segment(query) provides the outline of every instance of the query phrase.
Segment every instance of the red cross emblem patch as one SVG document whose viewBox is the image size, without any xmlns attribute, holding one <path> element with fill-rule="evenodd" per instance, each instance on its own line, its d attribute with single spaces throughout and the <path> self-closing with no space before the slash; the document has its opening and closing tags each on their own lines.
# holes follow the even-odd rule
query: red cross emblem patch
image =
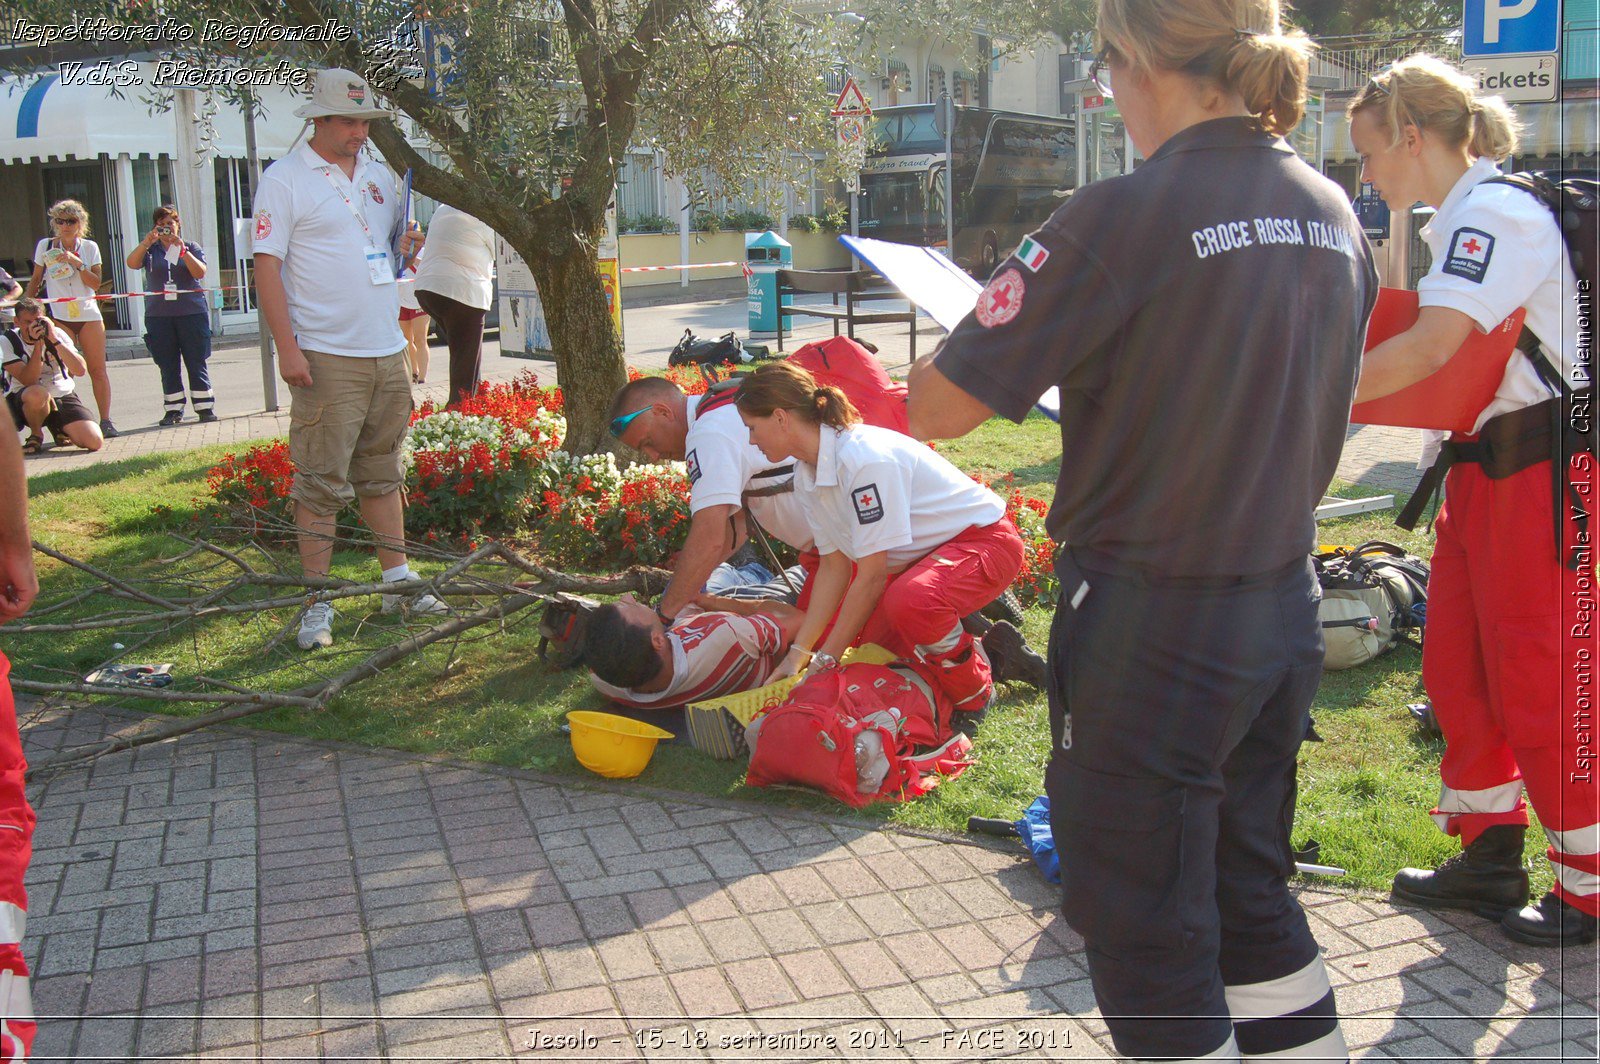
<svg viewBox="0 0 1600 1064">
<path fill-rule="evenodd" d="M 257 211 L 255 222 L 255 240 L 264 240 L 272 232 L 272 224 L 270 213 L 265 210 Z"/>
<path fill-rule="evenodd" d="M 381 191 L 375 182 L 369 182 L 367 187 L 372 200 L 376 203 L 382 205 L 384 201 Z"/>
<path fill-rule="evenodd" d="M 1489 233 L 1474 228 L 1464 227 L 1455 232 L 1440 272 L 1480 284 L 1484 281 L 1494 248 L 1495 238 Z"/>
<path fill-rule="evenodd" d="M 851 496 L 859 524 L 863 525 L 876 522 L 882 519 L 884 512 L 880 494 L 875 483 L 856 488 Z"/>
<path fill-rule="evenodd" d="M 1019 272 L 1014 268 L 1008 268 L 990 280 L 978 298 L 975 311 L 978 320 L 985 328 L 993 328 L 1007 323 L 1014 319 L 1020 311 L 1025 291 L 1025 284 Z"/>
</svg>

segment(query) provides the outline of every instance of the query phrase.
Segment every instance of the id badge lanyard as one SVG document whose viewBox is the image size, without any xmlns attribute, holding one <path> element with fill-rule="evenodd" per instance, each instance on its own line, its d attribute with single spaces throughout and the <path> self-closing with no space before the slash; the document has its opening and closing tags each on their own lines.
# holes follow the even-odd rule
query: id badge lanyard
<svg viewBox="0 0 1600 1064">
<path fill-rule="evenodd" d="M 377 242 L 364 216 L 333 176 L 331 166 L 319 167 L 319 170 L 349 210 L 365 235 L 364 253 L 371 283 L 375 285 L 394 284 L 396 278 L 387 250 Z"/>
</svg>

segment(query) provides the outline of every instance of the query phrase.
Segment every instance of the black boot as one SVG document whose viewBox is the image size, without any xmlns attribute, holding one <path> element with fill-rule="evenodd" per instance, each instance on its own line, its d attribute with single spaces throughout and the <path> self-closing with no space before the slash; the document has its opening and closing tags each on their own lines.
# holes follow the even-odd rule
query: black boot
<svg viewBox="0 0 1600 1064">
<path fill-rule="evenodd" d="M 992 678 L 996 682 L 1021 681 L 1044 691 L 1047 681 L 1047 664 L 1044 658 L 1028 646 L 1021 631 L 1008 621 L 995 621 L 982 637 L 982 645 L 991 665 Z"/>
<path fill-rule="evenodd" d="M 1484 830 L 1474 842 L 1433 870 L 1402 869 L 1395 878 L 1391 892 L 1396 899 L 1427 908 L 1454 908 L 1471 910 L 1490 919 L 1498 919 L 1509 910 L 1514 910 L 1526 904 L 1529 897 L 1529 877 L 1521 861 L 1526 828 L 1521 825 L 1495 825 Z"/>
<path fill-rule="evenodd" d="M 1557 946 L 1584 945 L 1595 941 L 1600 931 L 1600 920 L 1565 902 L 1552 892 L 1547 894 L 1536 904 L 1506 913 L 1501 920 L 1502 928 L 1508 936 L 1520 942 L 1537 946 Z"/>
</svg>

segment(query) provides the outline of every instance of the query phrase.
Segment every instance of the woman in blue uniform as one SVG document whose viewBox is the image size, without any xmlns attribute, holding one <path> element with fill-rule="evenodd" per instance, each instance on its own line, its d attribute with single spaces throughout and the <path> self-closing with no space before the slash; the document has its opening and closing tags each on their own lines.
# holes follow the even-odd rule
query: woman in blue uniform
<svg viewBox="0 0 1600 1064">
<path fill-rule="evenodd" d="M 1315 543 L 1314 512 L 1342 451 L 1364 332 L 1377 284 L 1369 250 L 1342 191 L 1304 164 L 1283 139 L 1304 114 L 1308 41 L 1281 28 L 1278 0 L 1100 0 L 1095 76 L 1114 97 L 1143 162 L 1134 172 L 1082 187 L 1000 267 L 939 354 L 910 378 L 910 428 L 921 438 L 960 436 L 996 412 L 1019 421 L 1048 387 L 1060 387 L 1063 455 L 1048 528 L 1060 544 L 1061 599 L 1050 636 L 1052 753 L 1046 780 L 1063 868 L 1063 914 L 1085 939 L 1094 990 L 1118 1051 L 1138 1059 L 1346 1058 L 1332 991 L 1306 919 L 1287 887 L 1297 754 L 1323 664 L 1317 586 L 1307 558 Z"/>
</svg>

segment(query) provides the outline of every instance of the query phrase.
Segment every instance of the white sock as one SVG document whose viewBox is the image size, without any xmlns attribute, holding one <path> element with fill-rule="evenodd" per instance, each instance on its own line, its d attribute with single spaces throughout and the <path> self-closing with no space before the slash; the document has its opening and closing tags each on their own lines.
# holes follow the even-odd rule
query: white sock
<svg viewBox="0 0 1600 1064">
<path fill-rule="evenodd" d="M 411 579 L 414 575 L 407 562 L 403 562 L 397 566 L 382 571 L 382 581 L 387 582 L 395 582 Z"/>
</svg>

